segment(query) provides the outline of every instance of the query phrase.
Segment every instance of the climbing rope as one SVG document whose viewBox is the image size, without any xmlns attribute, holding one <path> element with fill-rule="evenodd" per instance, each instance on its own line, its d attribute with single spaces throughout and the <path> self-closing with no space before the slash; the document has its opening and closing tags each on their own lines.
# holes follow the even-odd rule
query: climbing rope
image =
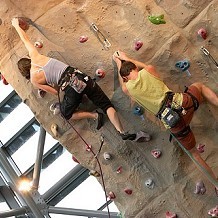
<svg viewBox="0 0 218 218">
<path fill-rule="evenodd" d="M 204 174 L 212 184 L 216 187 L 218 187 L 218 181 L 217 181 L 209 174 L 205 168 L 198 163 L 199 162 L 195 160 L 192 155 L 182 144 L 175 136 L 170 130 L 170 133 L 179 145 L 181 148 L 191 159 L 202 171 Z"/>
<path fill-rule="evenodd" d="M 109 218 L 110 218 L 110 214 L 109 207 L 108 203 L 107 198 L 106 188 L 104 179 L 103 174 L 102 168 L 100 162 L 98 158 L 98 155 L 100 152 L 104 142 L 103 136 L 101 136 L 101 142 L 100 147 L 97 153 L 95 153 L 92 149 L 92 148 L 86 141 L 82 136 L 76 129 L 69 121 L 70 120 L 65 119 L 65 117 L 64 117 L 60 106 L 60 112 L 63 118 L 71 127 L 76 133 L 81 140 L 83 141 L 87 148 L 93 155 L 96 160 L 99 167 L 100 174 L 102 182 L 102 184 L 105 196 L 106 204 L 108 215 Z M 61 105 L 59 90 L 58 92 L 58 97 L 59 105 Z"/>
</svg>

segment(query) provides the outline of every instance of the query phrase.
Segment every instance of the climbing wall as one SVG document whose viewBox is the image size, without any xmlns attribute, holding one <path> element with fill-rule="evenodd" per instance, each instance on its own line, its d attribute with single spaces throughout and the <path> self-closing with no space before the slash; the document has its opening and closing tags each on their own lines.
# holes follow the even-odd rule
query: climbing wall
<svg viewBox="0 0 218 218">
<path fill-rule="evenodd" d="M 115 106 L 126 130 L 131 132 L 143 130 L 151 134 L 153 140 L 141 143 L 123 142 L 110 122 L 105 118 L 105 124 L 100 131 L 96 131 L 94 122 L 89 120 L 72 122 L 73 126 L 91 147 L 94 153 L 98 152 L 103 135 L 104 139 L 103 146 L 98 156 L 104 178 L 107 195 L 113 200 L 125 218 L 156 218 L 165 217 L 167 211 L 175 213 L 182 218 L 203 218 L 207 217 L 208 210 L 214 207 L 217 203 L 213 185 L 209 183 L 207 177 L 200 172 L 178 145 L 168 142 L 169 134 L 155 118 L 146 113 L 142 114 L 134 113 L 135 104 L 132 108 L 130 99 L 123 94 L 117 83 L 117 76 L 112 63 L 112 54 L 118 49 L 125 51 L 131 57 L 146 63 L 155 65 L 167 85 L 174 91 L 183 91 L 185 86 L 197 81 L 204 83 L 218 93 L 218 80 L 217 67 L 211 57 L 218 61 L 218 23 L 217 18 L 218 0 L 182 0 L 178 1 L 160 0 L 100 0 L 96 1 L 88 0 L 37 0 L 1 0 L 0 17 L 0 56 L 1 72 L 6 81 L 10 83 L 33 112 L 36 118 L 48 132 L 62 144 L 82 165 L 91 170 L 91 174 L 97 175 L 95 171 L 101 174 L 98 163 L 85 144 L 71 126 L 58 115 L 54 115 L 49 109 L 51 104 L 57 101 L 57 97 L 47 94 L 41 99 L 38 94 L 38 90 L 20 75 L 16 65 L 16 61 L 28 54 L 11 24 L 11 18 L 15 16 L 30 18 L 32 22 L 27 32 L 33 43 L 38 41 L 38 48 L 41 53 L 58 59 L 78 68 L 95 78 L 97 69 L 101 69 L 105 74 L 104 78 L 97 77 L 98 83 L 111 99 Z M 196 114 L 191 125 L 197 140 L 197 144 L 205 145 L 202 156 L 218 176 L 218 149 L 217 145 L 218 113 L 217 109 L 207 104 L 203 104 Z M 196 194 L 196 183 L 203 180 L 207 193 Z M 85 98 L 81 108 L 95 109 Z M 51 130 L 51 124 L 56 124 L 58 128 L 58 134 L 54 136 Z M 102 184 L 101 176 L 95 178 Z"/>
</svg>

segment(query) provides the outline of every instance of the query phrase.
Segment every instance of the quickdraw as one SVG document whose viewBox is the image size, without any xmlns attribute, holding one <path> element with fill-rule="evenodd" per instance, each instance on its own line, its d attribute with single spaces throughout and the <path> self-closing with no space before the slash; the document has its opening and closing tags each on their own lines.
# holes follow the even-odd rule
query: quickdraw
<svg viewBox="0 0 218 218">
<path fill-rule="evenodd" d="M 204 54 L 205 55 L 214 63 L 217 68 L 218 68 L 218 63 L 217 62 L 210 53 L 203 45 L 200 49 Z"/>
<path fill-rule="evenodd" d="M 104 48 L 108 50 L 110 48 L 111 44 L 109 41 L 98 28 L 96 25 L 97 24 L 92 23 L 91 26 L 91 28 L 95 33 L 100 42 L 103 44 Z"/>
</svg>

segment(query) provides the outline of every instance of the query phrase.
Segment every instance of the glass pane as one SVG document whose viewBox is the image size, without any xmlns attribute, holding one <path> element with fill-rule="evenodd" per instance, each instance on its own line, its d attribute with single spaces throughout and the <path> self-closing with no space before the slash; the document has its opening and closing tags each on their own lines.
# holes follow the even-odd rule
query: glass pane
<svg viewBox="0 0 218 218">
<path fill-rule="evenodd" d="M 39 186 L 39 190 L 40 194 L 43 194 L 45 192 L 52 186 L 56 183 L 63 177 L 74 167 L 78 164 L 72 160 L 72 156 L 65 148 L 63 154 L 54 161 L 51 165 L 41 172 L 41 174 Z"/>
<path fill-rule="evenodd" d="M 106 201 L 104 192 L 101 185 L 98 182 L 95 177 L 91 176 L 87 179 L 74 190 L 66 197 L 60 202 L 55 206 L 60 207 L 62 207 L 78 209 L 92 210 L 96 210 L 103 205 Z M 53 218 L 58 218 L 62 217 L 65 218 L 71 217 L 78 218 L 78 216 L 69 215 L 51 214 L 49 215 Z M 112 212 L 118 212 L 118 210 L 114 203 L 112 202 L 109 206 L 109 211 Z M 107 211 L 106 207 L 103 211 Z"/>
<path fill-rule="evenodd" d="M 6 149 L 9 154 L 9 155 L 13 155 L 24 143 L 28 141 L 28 139 L 32 136 L 38 131 L 39 131 L 39 125 L 37 121 L 34 121 L 34 123 L 28 127 L 19 135 L 8 145 Z"/>
<path fill-rule="evenodd" d="M 7 204 L 6 202 L 0 202 L 0 211 L 3 212 L 1 211 L 6 211 L 10 210 L 10 209 Z M 10 216 L 11 218 L 15 218 L 15 216 Z"/>
<path fill-rule="evenodd" d="M 31 138 L 30 138 L 11 156 L 18 167 L 23 174 L 29 167 L 30 167 L 35 163 L 38 146 L 39 135 L 39 131 L 35 133 L 34 134 Z M 56 142 L 57 141 L 50 136 L 52 135 L 46 134 L 44 149 L 44 153 L 46 153 Z"/>
<path fill-rule="evenodd" d="M 10 98 L 0 109 L 0 122 L 1 122 L 16 108 L 22 101 L 20 97 L 16 94 L 14 94 L 13 97 Z"/>
<path fill-rule="evenodd" d="M 113 203 L 115 202 L 113 202 L 109 204 L 109 211 L 111 212 L 115 212 L 119 213 L 119 211 L 115 204 Z M 102 211 L 107 211 L 107 208 L 106 208 Z"/>
<path fill-rule="evenodd" d="M 1 134 L 1 140 L 4 145 L 13 135 L 14 135 L 33 117 L 33 113 L 31 111 L 28 107 L 28 106 L 23 103 L 20 103 L 17 108 L 8 115 L 0 124 L 0 132 L 5 134 Z"/>
</svg>

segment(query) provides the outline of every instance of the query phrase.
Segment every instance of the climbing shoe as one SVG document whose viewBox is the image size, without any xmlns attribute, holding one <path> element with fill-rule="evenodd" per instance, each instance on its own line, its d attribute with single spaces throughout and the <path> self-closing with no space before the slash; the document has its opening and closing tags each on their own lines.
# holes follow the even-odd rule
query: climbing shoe
<svg viewBox="0 0 218 218">
<path fill-rule="evenodd" d="M 136 139 L 136 134 L 122 133 L 120 133 L 121 138 L 124 140 L 131 140 L 132 141 Z"/>
<path fill-rule="evenodd" d="M 97 120 L 97 125 L 96 129 L 99 130 L 103 125 L 103 114 L 97 111 L 96 111 L 98 114 L 98 116 L 96 120 Z"/>
</svg>

